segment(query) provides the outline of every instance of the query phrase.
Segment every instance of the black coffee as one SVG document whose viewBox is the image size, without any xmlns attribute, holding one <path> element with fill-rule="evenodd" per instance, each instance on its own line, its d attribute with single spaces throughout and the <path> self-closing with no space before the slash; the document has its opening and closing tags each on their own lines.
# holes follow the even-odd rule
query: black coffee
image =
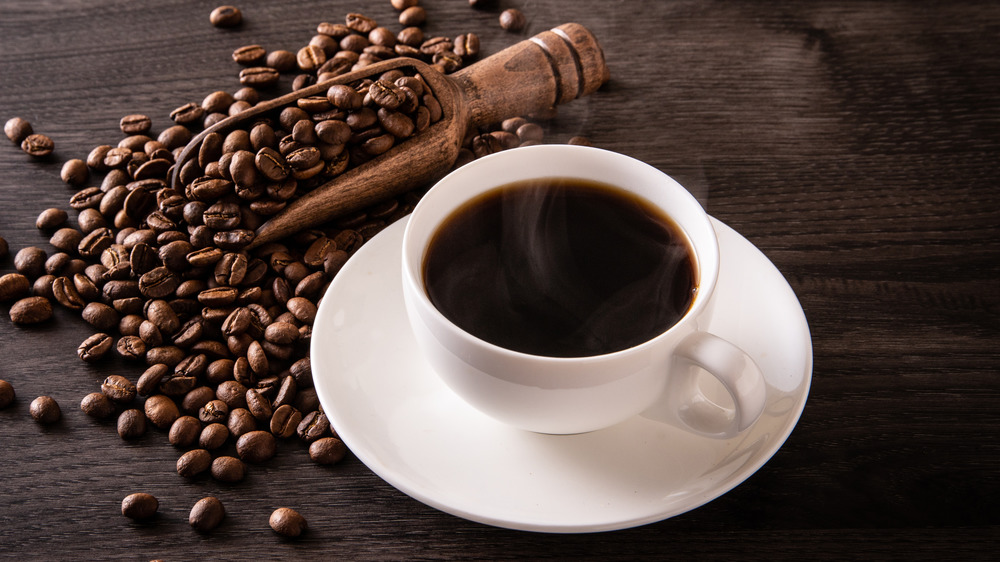
<svg viewBox="0 0 1000 562">
<path fill-rule="evenodd" d="M 694 254 L 682 230 L 651 204 L 610 185 L 569 178 L 551 178 L 508 184 L 481 195 L 453 213 L 433 236 L 423 263 L 423 277 L 431 301 L 449 319 L 464 330 L 484 340 L 507 349 L 542 356 L 569 357 L 592 356 L 626 349 L 655 337 L 677 322 L 687 311 L 697 290 Z"/>
</svg>

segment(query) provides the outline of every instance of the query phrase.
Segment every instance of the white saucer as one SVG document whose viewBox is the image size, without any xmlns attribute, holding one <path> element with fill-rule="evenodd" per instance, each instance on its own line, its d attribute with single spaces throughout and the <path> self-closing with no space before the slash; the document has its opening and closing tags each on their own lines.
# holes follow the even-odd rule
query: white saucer
<svg viewBox="0 0 1000 562">
<path fill-rule="evenodd" d="M 705 438 L 638 416 L 610 428 L 586 434 L 564 436 L 540 435 L 507 427 L 478 412 L 451 392 L 426 365 L 409 329 L 401 293 L 401 245 L 406 218 L 392 225 L 362 247 L 337 276 L 320 304 L 313 330 L 311 357 L 314 381 L 322 406 L 342 439 L 362 462 L 395 488 L 428 505 L 463 518 L 505 528 L 547 532 L 592 532 L 625 528 L 662 520 L 698 507 L 734 488 L 762 466 L 779 448 L 795 426 L 806 401 L 812 372 L 812 348 L 808 325 L 792 289 L 766 257 L 735 231 L 713 218 L 722 250 L 722 269 L 715 297 L 716 311 L 707 329 L 741 346 L 758 362 L 770 387 L 767 408 L 758 422 L 744 434 L 729 440 Z"/>
</svg>

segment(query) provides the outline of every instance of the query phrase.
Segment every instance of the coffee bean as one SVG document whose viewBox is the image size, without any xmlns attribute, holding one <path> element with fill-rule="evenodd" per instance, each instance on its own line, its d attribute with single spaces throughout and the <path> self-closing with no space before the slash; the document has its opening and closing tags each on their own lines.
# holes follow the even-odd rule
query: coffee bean
<svg viewBox="0 0 1000 562">
<path fill-rule="evenodd" d="M 263 66 L 261 67 L 251 67 L 243 69 L 239 74 L 239 80 L 242 85 L 257 88 L 266 88 L 274 85 L 280 80 L 280 75 L 278 71 L 273 68 Z"/>
<path fill-rule="evenodd" d="M 12 322 L 16 324 L 34 324 L 46 321 L 52 317 L 53 310 L 50 302 L 47 298 L 38 296 L 24 298 L 14 303 L 9 310 L 9 315 Z"/>
<path fill-rule="evenodd" d="M 228 421 L 229 408 L 226 403 L 220 400 L 212 400 L 204 405 L 199 411 L 198 416 L 201 421 L 205 423 L 222 423 Z"/>
<path fill-rule="evenodd" d="M 228 5 L 223 5 L 212 10 L 209 17 L 210 22 L 214 27 L 227 28 L 238 26 L 242 21 L 242 13 L 240 9 L 234 6 Z"/>
<path fill-rule="evenodd" d="M 142 411 L 133 408 L 123 411 L 119 416 L 117 422 L 117 429 L 119 436 L 123 439 L 130 439 L 142 436 L 146 430 L 146 419 Z"/>
<path fill-rule="evenodd" d="M 176 463 L 176 470 L 179 475 L 185 478 L 193 478 L 209 469 L 212 462 L 211 454 L 206 449 L 194 449 L 185 453 L 179 457 Z"/>
<path fill-rule="evenodd" d="M 286 304 L 287 309 L 301 322 L 311 325 L 315 319 L 317 309 L 315 304 L 307 299 L 300 297 L 292 297 Z"/>
<path fill-rule="evenodd" d="M 42 424 L 51 424 L 57 422 L 61 417 L 61 411 L 57 402 L 49 396 L 39 396 L 30 403 L 30 414 L 35 421 Z"/>
<path fill-rule="evenodd" d="M 236 446 L 238 455 L 243 461 L 256 464 L 265 462 L 273 457 L 276 451 L 276 441 L 274 435 L 267 431 L 255 430 L 246 433 L 239 437 Z"/>
<path fill-rule="evenodd" d="M 256 430 L 256 421 L 252 414 L 245 408 L 233 408 L 230 413 L 227 424 L 230 434 L 236 438 L 240 437 L 248 432 Z"/>
<path fill-rule="evenodd" d="M 104 419 L 109 417 L 114 413 L 115 407 L 113 403 L 105 394 L 98 392 L 93 392 L 86 395 L 81 401 L 80 407 L 83 412 L 89 416 L 99 419 Z"/>
<path fill-rule="evenodd" d="M 74 310 L 82 310 L 86 303 L 79 294 L 71 280 L 64 276 L 60 276 L 53 280 L 52 287 L 53 298 L 56 302 L 65 307 Z"/>
<path fill-rule="evenodd" d="M 145 115 L 139 114 L 130 114 L 121 118 L 119 125 L 122 132 L 127 135 L 144 134 L 150 130 L 151 126 L 151 119 Z"/>
<path fill-rule="evenodd" d="M 270 430 L 276 437 L 283 438 L 289 438 L 296 434 L 297 427 L 301 421 L 303 415 L 291 405 L 285 404 L 275 409 L 270 421 Z"/>
<path fill-rule="evenodd" d="M 213 450 L 220 448 L 229 437 L 229 431 L 226 425 L 219 423 L 213 423 L 206 426 L 201 432 L 199 439 L 199 445 L 202 449 Z"/>
<path fill-rule="evenodd" d="M 134 361 L 142 360 L 146 352 L 146 345 L 137 335 L 133 336 L 120 337 L 116 344 L 116 350 L 123 359 Z"/>
<path fill-rule="evenodd" d="M 107 355 L 114 345 L 114 339 L 109 335 L 105 333 L 97 333 L 90 336 L 86 339 L 78 346 L 77 351 L 78 357 L 82 360 L 88 362 L 95 362 Z"/>
<path fill-rule="evenodd" d="M 276 50 L 267 54 L 265 62 L 266 66 L 270 67 L 281 73 L 289 72 L 298 67 L 297 66 L 296 54 L 286 50 Z"/>
<path fill-rule="evenodd" d="M 420 6 L 412 6 L 402 11 L 399 16 L 399 23 L 405 27 L 423 25 L 426 21 L 426 10 Z"/>
<path fill-rule="evenodd" d="M 85 161 L 79 159 L 69 159 L 63 165 L 60 174 L 61 180 L 72 186 L 79 186 L 86 182 L 89 176 L 89 171 Z"/>
<path fill-rule="evenodd" d="M 314 410 L 304 415 L 296 431 L 300 438 L 304 441 L 311 442 L 322 437 L 328 433 L 331 428 L 328 419 L 324 413 Z"/>
<path fill-rule="evenodd" d="M 144 405 L 144 409 L 147 419 L 160 429 L 167 429 L 180 417 L 180 413 L 176 403 L 166 395 L 158 394 L 147 398 Z"/>
<path fill-rule="evenodd" d="M 159 505 L 157 498 L 150 494 L 146 493 L 134 493 L 127 496 L 122 500 L 121 509 L 122 515 L 131 519 L 140 520 L 152 518 L 157 512 Z"/>
<path fill-rule="evenodd" d="M 132 401 L 136 395 L 136 388 L 134 384 L 126 378 L 120 375 L 109 375 L 101 385 L 102 392 L 112 400 L 119 403 L 127 403 Z"/>
<path fill-rule="evenodd" d="M 174 446 L 183 448 L 191 445 L 198 441 L 202 426 L 198 419 L 192 416 L 179 416 L 171 425 L 168 434 L 168 441 Z"/>
<path fill-rule="evenodd" d="M 240 47 L 234 50 L 232 54 L 233 60 L 239 64 L 246 66 L 254 66 L 260 64 L 264 59 L 267 54 L 266 50 L 260 45 L 254 44 Z"/>
<path fill-rule="evenodd" d="M 31 288 L 31 284 L 27 277 L 19 273 L 8 273 L 0 277 L 0 302 L 10 301 L 20 299 L 28 295 Z"/>
<path fill-rule="evenodd" d="M 280 507 L 273 512 L 269 519 L 269 524 L 274 531 L 279 534 L 286 537 L 299 537 L 307 528 L 307 523 L 304 517 L 294 510 L 284 507 Z"/>
<path fill-rule="evenodd" d="M 348 450 L 345 444 L 339 439 L 335 437 L 324 437 L 311 443 L 309 447 L 309 455 L 312 460 L 318 464 L 327 465 L 335 464 L 343 459 L 346 455 Z"/>
<path fill-rule="evenodd" d="M 262 396 L 261 392 L 256 388 L 252 388 L 247 391 L 245 396 L 248 409 L 256 419 L 262 422 L 267 422 L 273 414 L 273 410 L 269 401 L 266 397 Z"/>
<path fill-rule="evenodd" d="M 240 459 L 230 456 L 219 456 L 212 462 L 211 469 L 211 474 L 213 478 L 221 482 L 232 483 L 238 482 L 244 479 L 246 472 L 246 466 Z"/>
<path fill-rule="evenodd" d="M 36 278 L 44 274 L 44 266 L 47 255 L 45 251 L 38 247 L 31 246 L 20 249 L 15 255 L 14 260 L 14 266 L 19 273 L 31 278 Z"/>
<path fill-rule="evenodd" d="M 9 140 L 15 144 L 19 144 L 30 135 L 33 133 L 33 128 L 29 122 L 19 117 L 15 117 L 8 120 L 5 124 L 4 131 Z"/>
<path fill-rule="evenodd" d="M 0 409 L 5 408 L 14 402 L 15 397 L 15 392 L 13 386 L 7 380 L 0 380 Z"/>
<path fill-rule="evenodd" d="M 21 147 L 24 152 L 33 157 L 40 158 L 50 155 L 54 149 L 54 143 L 51 138 L 45 135 L 35 133 L 27 136 L 21 143 Z"/>
</svg>

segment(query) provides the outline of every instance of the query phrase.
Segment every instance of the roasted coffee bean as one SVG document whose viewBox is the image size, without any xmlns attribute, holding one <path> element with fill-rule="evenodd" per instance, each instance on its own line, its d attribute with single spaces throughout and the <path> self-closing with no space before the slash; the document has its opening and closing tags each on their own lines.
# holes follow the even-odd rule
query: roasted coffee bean
<svg viewBox="0 0 1000 562">
<path fill-rule="evenodd" d="M 246 353 L 247 360 L 252 371 L 259 377 L 265 376 L 269 371 L 270 366 L 269 361 L 259 341 L 255 340 L 250 343 Z"/>
<path fill-rule="evenodd" d="M 227 286 L 236 286 L 240 284 L 246 274 L 248 262 L 246 256 L 238 253 L 229 252 L 224 254 L 214 268 L 214 279 L 217 284 Z"/>
<path fill-rule="evenodd" d="M 231 435 L 238 438 L 248 432 L 256 430 L 257 425 L 254 417 L 247 408 L 240 407 L 232 409 L 228 417 L 227 426 Z"/>
<path fill-rule="evenodd" d="M 120 375 L 109 375 L 101 385 L 102 392 L 112 400 L 118 403 L 129 403 L 135 398 L 137 390 L 134 384 L 126 378 Z"/>
<path fill-rule="evenodd" d="M 209 365 L 206 371 L 206 378 L 209 383 L 219 385 L 228 380 L 232 377 L 234 361 L 231 359 L 223 358 L 212 361 Z"/>
<path fill-rule="evenodd" d="M 260 45 L 254 44 L 240 47 L 234 50 L 232 54 L 233 60 L 239 64 L 246 66 L 252 66 L 257 65 L 262 62 L 267 54 L 266 50 Z"/>
<path fill-rule="evenodd" d="M 312 460 L 318 464 L 327 465 L 335 464 L 341 460 L 346 456 L 348 450 L 345 444 L 339 439 L 335 437 L 325 437 L 312 442 L 309 447 L 309 455 Z"/>
<path fill-rule="evenodd" d="M 84 209 L 79 212 L 77 219 L 79 227 L 82 233 L 87 234 L 99 228 L 104 228 L 108 226 L 108 223 L 101 211 L 96 209 Z M 102 205 L 107 201 L 111 200 L 106 192 L 104 199 L 102 197 Z"/>
<path fill-rule="evenodd" d="M 136 384 L 136 391 L 139 395 L 148 396 L 154 393 L 158 388 L 161 381 L 167 376 L 170 371 L 170 367 L 162 363 L 157 363 L 148 367 L 139 378 Z M 147 351 L 147 356 L 150 354 Z"/>
<path fill-rule="evenodd" d="M 172 399 L 165 395 L 157 394 L 148 397 L 145 402 L 144 409 L 147 419 L 160 429 L 167 429 L 180 417 L 180 413 L 176 404 Z"/>
<path fill-rule="evenodd" d="M 296 55 L 296 62 L 299 68 L 305 72 L 315 72 L 322 64 L 326 62 L 326 54 L 323 48 L 319 46 L 310 44 L 300 49 Z"/>
<path fill-rule="evenodd" d="M 39 396 L 31 402 L 29 410 L 32 417 L 36 422 L 43 424 L 51 424 L 57 422 L 61 417 L 61 410 L 57 402 L 51 396 Z"/>
<path fill-rule="evenodd" d="M 480 50 L 480 39 L 475 33 L 459 34 L 453 42 L 453 52 L 463 58 L 468 59 L 478 57 Z"/>
<path fill-rule="evenodd" d="M 112 401 L 104 393 L 98 392 L 92 392 L 83 398 L 80 405 L 82 411 L 89 416 L 99 419 L 104 419 L 109 417 L 114 413 L 115 407 Z"/>
<path fill-rule="evenodd" d="M 4 131 L 9 140 L 15 144 L 19 144 L 30 135 L 33 133 L 33 128 L 29 122 L 19 117 L 15 117 L 8 120 L 5 124 Z"/>
<path fill-rule="evenodd" d="M 30 278 L 36 278 L 44 274 L 44 265 L 47 258 L 47 253 L 40 248 L 31 246 L 20 249 L 15 255 L 14 260 L 14 266 L 18 272 Z"/>
<path fill-rule="evenodd" d="M 138 282 L 139 289 L 143 296 L 150 299 L 158 299 L 166 297 L 173 294 L 180 282 L 178 278 L 166 267 L 160 266 L 142 274 Z"/>
<path fill-rule="evenodd" d="M 86 258 L 96 258 L 100 256 L 102 252 L 110 246 L 114 241 L 112 233 L 109 228 L 99 228 L 90 232 L 82 238 L 77 249 L 80 255 Z"/>
<path fill-rule="evenodd" d="M 145 115 L 139 114 L 130 114 L 121 118 L 119 125 L 122 132 L 127 135 L 140 134 L 145 134 L 151 129 L 151 119 Z"/>
<path fill-rule="evenodd" d="M 227 404 L 221 400 L 212 400 L 204 405 L 198 412 L 198 416 L 201 421 L 205 423 L 223 423 L 228 420 L 229 408 Z"/>
<path fill-rule="evenodd" d="M 254 239 L 256 235 L 255 231 L 248 229 L 232 229 L 234 230 L 222 231 L 215 233 L 213 240 L 218 247 L 225 250 L 239 250 L 249 245 Z"/>
<path fill-rule="evenodd" d="M 122 515 L 131 519 L 138 520 L 149 519 L 156 515 L 159 505 L 156 497 L 147 493 L 134 493 L 127 496 L 122 500 L 121 509 Z"/>
<path fill-rule="evenodd" d="M 294 70 L 297 66 L 297 61 L 296 54 L 286 50 L 274 50 L 266 55 L 265 65 L 274 69 L 280 73 L 285 73 Z"/>
<path fill-rule="evenodd" d="M 164 335 L 175 334 L 181 327 L 180 319 L 169 303 L 161 299 L 148 301 L 145 307 L 145 317 L 156 325 Z"/>
<path fill-rule="evenodd" d="M 117 429 L 119 436 L 123 439 L 128 439 L 137 438 L 143 435 L 146 430 L 146 418 L 142 411 L 133 408 L 123 411 L 119 416 L 117 422 Z"/>
<path fill-rule="evenodd" d="M 175 376 L 189 377 L 194 378 L 201 376 L 207 368 L 209 362 L 205 354 L 192 354 L 183 359 L 175 368 L 174 372 Z"/>
<path fill-rule="evenodd" d="M 227 380 L 219 384 L 215 392 L 217 398 L 227 404 L 231 410 L 238 408 L 245 408 L 247 404 L 246 399 L 246 395 L 247 391 L 246 387 L 237 381 L 233 380 Z"/>
<path fill-rule="evenodd" d="M 522 31 L 527 23 L 525 15 L 518 9 L 511 8 L 503 11 L 500 15 L 499 20 L 501 28 L 507 31 L 515 33 Z"/>
<path fill-rule="evenodd" d="M 149 244 L 139 243 L 132 247 L 129 257 L 128 262 L 134 274 L 142 276 L 158 268 L 162 262 L 159 257 L 158 250 Z M 149 288 L 149 284 L 157 279 L 155 277 L 149 278 L 145 281 L 147 291 Z M 140 277 L 140 291 L 142 291 L 144 283 Z M 165 273 L 157 273 L 156 276 L 165 276 L 169 271 Z"/>
<path fill-rule="evenodd" d="M 191 125 L 204 119 L 205 111 L 199 104 L 191 102 L 174 109 L 170 114 L 170 118 L 176 123 L 186 125 Z"/>
<path fill-rule="evenodd" d="M 270 402 L 266 397 L 262 396 L 260 391 L 256 388 L 252 388 L 246 391 L 245 397 L 248 409 L 258 421 L 266 422 L 273 416 L 273 411 Z"/>
<path fill-rule="evenodd" d="M 230 483 L 238 482 L 243 480 L 246 474 L 246 466 L 240 459 L 230 456 L 220 456 L 213 461 L 211 467 L 211 474 L 214 479 L 221 482 Z"/>
<path fill-rule="evenodd" d="M 72 310 L 82 310 L 86 303 L 77 291 L 71 280 L 64 276 L 60 276 L 53 280 L 52 287 L 53 298 L 61 305 Z"/>
<path fill-rule="evenodd" d="M 0 380 L 0 409 L 5 408 L 14 402 L 15 397 L 15 392 L 13 386 L 8 381 Z"/>
<path fill-rule="evenodd" d="M 201 431 L 201 424 L 198 419 L 192 416 L 179 416 L 171 425 L 168 435 L 168 440 L 173 446 L 184 448 L 189 446 L 197 442 Z"/>
<path fill-rule="evenodd" d="M 234 183 L 226 178 L 204 176 L 195 180 L 189 185 L 190 197 L 202 201 L 213 201 L 226 195 L 233 192 Z"/>
<path fill-rule="evenodd" d="M 304 415 L 296 430 L 301 440 L 311 442 L 322 437 L 330 432 L 331 428 L 329 421 L 325 414 L 314 410 Z"/>
<path fill-rule="evenodd" d="M 277 534 L 287 537 L 299 537 L 307 528 L 307 523 L 304 517 L 294 510 L 285 507 L 281 507 L 273 511 L 269 519 L 269 525 Z"/>
<path fill-rule="evenodd" d="M 143 318 L 138 314 L 128 314 L 123 316 L 119 324 L 119 332 L 124 336 L 138 336 L 139 332 L 139 328 L 143 322 Z"/>
<path fill-rule="evenodd" d="M 225 509 L 221 501 L 214 497 L 206 497 L 195 503 L 189 515 L 189 524 L 196 530 L 200 532 L 208 532 L 213 530 L 221 524 L 225 517 Z"/>
<path fill-rule="evenodd" d="M 114 339 L 109 335 L 105 333 L 96 333 L 87 338 L 78 346 L 77 351 L 78 357 L 82 360 L 88 362 L 93 362 L 105 357 L 114 345 Z"/>
<path fill-rule="evenodd" d="M 68 216 L 64 210 L 56 208 L 50 208 L 41 212 L 38 216 L 35 224 L 38 229 L 47 230 L 54 229 L 64 224 Z"/>
<path fill-rule="evenodd" d="M 194 449 L 185 453 L 179 457 L 176 463 L 176 470 L 179 475 L 185 478 L 193 478 L 206 471 L 210 468 L 212 460 L 211 455 L 206 449 Z"/>
<path fill-rule="evenodd" d="M 229 437 L 229 431 L 226 425 L 219 423 L 213 423 L 208 425 L 202 430 L 198 441 L 201 448 L 211 451 L 220 448 Z"/>
<path fill-rule="evenodd" d="M 274 322 L 265 328 L 264 336 L 267 341 L 279 345 L 283 345 L 292 343 L 298 339 L 299 333 L 295 325 L 284 322 Z"/>
<path fill-rule="evenodd" d="M 142 360 L 146 352 L 146 344 L 136 335 L 134 336 L 124 336 L 120 338 L 116 344 L 116 350 L 123 359 L 130 360 Z"/>
<path fill-rule="evenodd" d="M 182 397 L 195 388 L 197 384 L 197 378 L 169 373 L 162 378 L 157 387 L 160 392 L 169 396 Z M 166 361 L 162 358 L 158 358 L 159 361 Z M 178 363 L 183 359 L 178 359 Z M 180 355 L 183 356 L 183 351 Z"/>
<path fill-rule="evenodd" d="M 52 153 L 54 149 L 54 143 L 52 139 L 46 135 L 34 133 L 27 136 L 21 142 L 21 149 L 30 156 L 38 158 L 46 157 Z"/>
<path fill-rule="evenodd" d="M 12 322 L 16 324 L 34 324 L 46 321 L 52 317 L 53 311 L 51 303 L 47 298 L 39 296 L 34 296 L 30 297 L 26 297 L 14 303 L 9 310 L 9 315 Z"/>
<path fill-rule="evenodd" d="M 242 13 L 239 8 L 229 5 L 223 5 L 212 10 L 209 17 L 209 21 L 214 27 L 227 28 L 238 26 L 242 21 Z"/>
<path fill-rule="evenodd" d="M 300 297 L 292 297 L 286 304 L 287 309 L 300 321 L 311 326 L 315 318 L 317 309 L 315 304 L 307 299 Z"/>
<path fill-rule="evenodd" d="M 237 453 L 242 461 L 257 464 L 265 462 L 273 457 L 276 452 L 277 445 L 274 435 L 267 431 L 255 430 L 246 433 L 239 437 L 236 445 Z"/>
<path fill-rule="evenodd" d="M 287 375 L 282 378 L 278 390 L 272 402 L 272 406 L 276 411 L 280 406 L 287 405 L 293 405 L 297 391 L 297 384 L 292 376 Z M 301 414 L 296 422 L 296 427 L 301 420 Z M 292 428 L 294 433 L 296 428 Z"/>
<path fill-rule="evenodd" d="M 193 389 L 183 396 L 181 407 L 183 411 L 190 414 L 196 415 L 201 408 L 216 397 L 215 391 L 210 386 L 201 386 Z"/>
<path fill-rule="evenodd" d="M 280 438 L 289 438 L 296 434 L 297 428 L 302 418 L 302 414 L 291 405 L 285 404 L 275 409 L 270 421 L 270 427 L 271 433 Z"/>
<path fill-rule="evenodd" d="M 53 298 L 52 289 L 52 284 L 56 277 L 50 274 L 46 274 L 36 279 L 34 283 L 31 286 L 31 294 L 34 296 L 43 297 L 51 300 Z M 19 297 L 13 297 L 9 300 L 15 300 Z"/>
<path fill-rule="evenodd" d="M 0 276 L 0 302 L 4 302 L 19 299 L 27 296 L 31 289 L 31 283 L 25 275 L 18 273 L 10 273 Z"/>
<path fill-rule="evenodd" d="M 252 67 L 243 69 L 239 74 L 239 80 L 242 85 L 257 88 L 267 88 L 276 84 L 280 78 L 280 74 L 276 69 L 264 66 Z"/>
<path fill-rule="evenodd" d="M 148 320 L 144 320 L 140 325 L 138 334 L 141 340 L 146 344 L 147 348 L 156 347 L 162 345 L 164 341 L 162 334 L 156 324 Z"/>
</svg>

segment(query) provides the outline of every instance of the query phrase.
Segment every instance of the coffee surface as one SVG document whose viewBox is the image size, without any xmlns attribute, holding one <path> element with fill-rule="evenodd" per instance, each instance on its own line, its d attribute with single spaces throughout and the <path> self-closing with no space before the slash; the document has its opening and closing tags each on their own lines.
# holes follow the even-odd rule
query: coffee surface
<svg viewBox="0 0 1000 562">
<path fill-rule="evenodd" d="M 450 320 L 469 333 L 501 347 L 535 355 L 559 357 L 593 356 L 623 350 L 651 339 L 675 324 L 687 311 L 697 289 L 693 250 L 680 228 L 651 203 L 610 185 L 569 178 L 547 178 L 504 185 L 475 198 L 448 217 L 431 239 L 423 263 L 423 275 L 430 301 Z"/>
</svg>

